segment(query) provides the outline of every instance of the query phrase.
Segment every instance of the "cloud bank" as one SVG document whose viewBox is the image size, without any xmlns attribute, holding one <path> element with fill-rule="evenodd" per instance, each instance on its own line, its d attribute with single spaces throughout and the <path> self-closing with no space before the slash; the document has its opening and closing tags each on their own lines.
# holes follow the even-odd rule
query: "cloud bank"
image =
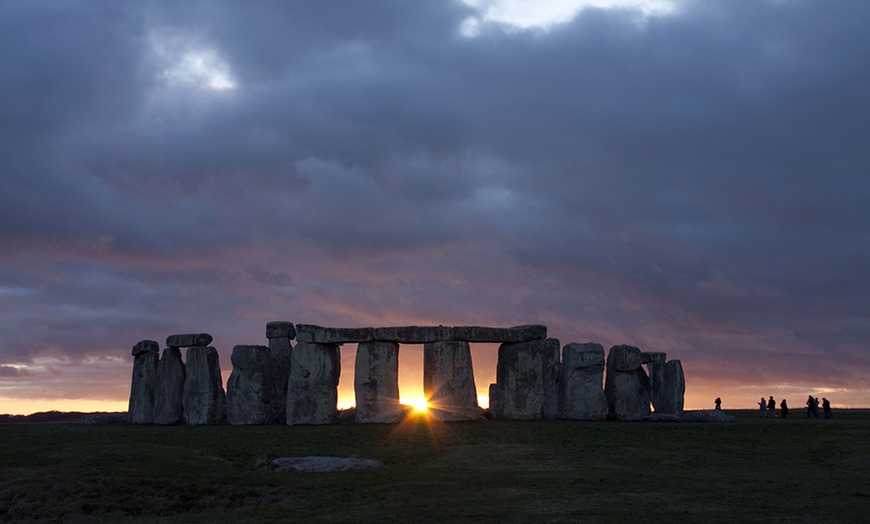
<svg viewBox="0 0 870 524">
<path fill-rule="evenodd" d="M 830 391 L 834 403 L 868 406 L 870 303 L 869 127 L 867 2 L 758 1 L 588 2 L 549 6 L 554 15 L 540 19 L 510 10 L 510 3 L 432 2 L 260 2 L 252 4 L 174 3 L 7 2 L 0 6 L 0 284 L 0 382 L 1 412 L 15 412 L 14 398 L 126 399 L 133 343 L 188 331 L 212 333 L 226 368 L 233 344 L 264 342 L 264 323 L 274 320 L 342 326 L 424 324 L 504 326 L 543 322 L 561 342 L 629 343 L 684 361 L 690 407 L 707 406 L 716 395 L 750 407 L 756 397 Z M 482 376 L 494 375 L 495 348 L 479 348 L 474 361 Z M 352 353 L 345 347 L 344 373 L 352 372 Z"/>
</svg>

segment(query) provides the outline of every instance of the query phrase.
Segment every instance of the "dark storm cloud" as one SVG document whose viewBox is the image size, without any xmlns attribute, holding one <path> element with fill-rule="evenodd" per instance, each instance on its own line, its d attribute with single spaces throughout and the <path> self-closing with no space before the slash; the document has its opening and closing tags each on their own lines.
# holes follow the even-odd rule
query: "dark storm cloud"
<svg viewBox="0 0 870 524">
<path fill-rule="evenodd" d="M 682 3 L 674 13 L 641 19 L 631 10 L 588 9 L 546 32 L 484 23 L 474 38 L 459 31 L 472 8 L 450 2 L 259 2 L 246 4 L 14 2 L 0 6 L 0 63 L 5 74 L 0 99 L 0 332 L 0 363 L 13 364 L 44 355 L 125 355 L 136 340 L 187 329 L 213 331 L 226 347 L 262 336 L 262 323 L 277 319 L 328 324 L 472 323 L 501 324 L 544 322 L 563 342 L 593 340 L 663 350 L 694 365 L 704 380 L 743 383 L 840 383 L 867 370 L 870 318 L 868 141 L 870 66 L 864 56 L 870 39 L 864 27 L 870 8 L 865 2 L 745 1 Z M 764 367 L 785 360 L 791 363 L 780 379 Z M 735 357 L 764 366 L 732 367 Z"/>
</svg>

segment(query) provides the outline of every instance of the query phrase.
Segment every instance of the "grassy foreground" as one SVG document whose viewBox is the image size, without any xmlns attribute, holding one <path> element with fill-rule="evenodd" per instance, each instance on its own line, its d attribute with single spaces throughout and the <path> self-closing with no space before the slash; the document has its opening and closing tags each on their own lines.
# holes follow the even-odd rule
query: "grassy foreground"
<svg viewBox="0 0 870 524">
<path fill-rule="evenodd" d="M 870 412 L 838 412 L 835 420 L 806 420 L 797 409 L 791 419 L 761 419 L 745 411 L 735 423 L 510 422 L 432 423 L 419 418 L 396 425 L 345 425 L 322 427 L 164 427 L 124 425 L 84 426 L 67 423 L 25 423 L 0 426 L 0 521 L 275 522 L 300 521 L 443 521 L 728 522 L 856 522 L 866 519 L 870 504 Z M 379 470 L 332 473 L 274 472 L 267 465 L 272 458 L 315 455 L 374 458 L 385 465 Z"/>
</svg>

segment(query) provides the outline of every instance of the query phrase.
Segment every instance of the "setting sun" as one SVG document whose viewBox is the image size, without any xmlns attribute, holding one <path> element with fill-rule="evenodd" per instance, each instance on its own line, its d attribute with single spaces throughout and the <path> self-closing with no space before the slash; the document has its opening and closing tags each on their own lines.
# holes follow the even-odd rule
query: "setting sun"
<svg viewBox="0 0 870 524">
<path fill-rule="evenodd" d="M 429 404 L 425 398 L 417 398 L 415 399 L 410 399 L 407 403 L 413 408 L 414 412 L 419 413 L 423 413 L 427 412 L 429 408 Z"/>
</svg>

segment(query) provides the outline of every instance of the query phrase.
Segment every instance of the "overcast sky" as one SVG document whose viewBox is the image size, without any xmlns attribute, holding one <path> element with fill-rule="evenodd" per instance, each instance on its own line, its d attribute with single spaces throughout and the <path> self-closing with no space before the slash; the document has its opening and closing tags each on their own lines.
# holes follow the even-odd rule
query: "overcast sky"
<svg viewBox="0 0 870 524">
<path fill-rule="evenodd" d="M 870 96 L 870 3 L 863 0 L 560 1 L 458 0 L 286 2 L 118 2 L 11 0 L 0 4 L 0 413 L 28 412 L 38 398 L 69 409 L 97 400 L 127 405 L 134 343 L 184 332 L 211 332 L 228 378 L 233 344 L 265 344 L 265 323 L 276 319 L 340 327 L 422 324 L 507 326 L 542 322 L 559 341 L 629 344 L 683 361 L 689 407 L 750 405 L 760 396 L 788 397 L 797 408 L 809 394 L 825 395 L 836 405 L 870 406 Z M 495 378 L 496 346 L 480 346 L 472 354 L 480 392 Z M 421 347 L 403 351 L 403 381 L 422 381 Z M 343 396 L 352 395 L 353 350 L 343 347 Z"/>
</svg>

